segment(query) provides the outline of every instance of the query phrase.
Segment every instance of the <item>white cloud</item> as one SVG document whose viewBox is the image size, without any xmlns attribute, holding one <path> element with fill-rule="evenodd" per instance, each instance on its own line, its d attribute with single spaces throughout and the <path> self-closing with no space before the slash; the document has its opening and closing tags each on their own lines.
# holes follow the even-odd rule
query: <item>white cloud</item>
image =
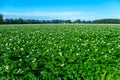
<svg viewBox="0 0 120 80">
<path fill-rule="evenodd" d="M 14 17 L 18 18 L 16 17 L 20 18 L 18 17 L 24 18 L 25 18 L 25 17 L 29 19 L 30 18 L 40 19 L 42 17 L 44 19 L 48 19 L 46 18 L 51 19 L 69 19 L 73 20 L 78 19 L 92 19 L 94 14 L 93 13 L 89 13 L 77 12 L 71 12 L 67 11 L 69 12 L 23 12 L 19 13 L 13 12 L 5 12 L 1 13 L 3 14 L 7 17 L 5 18 L 9 17 L 14 18 Z"/>
<path fill-rule="evenodd" d="M 3 12 L 3 14 L 7 15 L 5 14 L 10 15 L 23 15 L 27 16 L 25 15 L 30 16 L 39 16 L 43 15 L 47 16 L 52 15 L 71 15 L 82 14 L 82 12 L 23 12 L 19 13 L 11 12 Z"/>
</svg>

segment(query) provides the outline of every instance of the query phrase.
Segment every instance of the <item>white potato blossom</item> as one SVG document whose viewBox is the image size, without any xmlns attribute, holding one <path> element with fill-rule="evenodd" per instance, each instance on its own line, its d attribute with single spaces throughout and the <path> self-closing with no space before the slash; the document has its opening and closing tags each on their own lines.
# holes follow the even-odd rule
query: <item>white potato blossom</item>
<svg viewBox="0 0 120 80">
<path fill-rule="evenodd" d="M 35 57 L 34 60 L 32 62 L 33 64 L 36 60 L 36 59 Z"/>
<path fill-rule="evenodd" d="M 110 44 L 111 43 L 106 44 L 109 46 Z"/>
<path fill-rule="evenodd" d="M 57 53 L 61 56 L 62 56 L 62 52 Z"/>
<path fill-rule="evenodd" d="M 19 73 L 23 73 L 24 71 L 22 69 L 18 69 L 17 73 L 18 72 Z"/>
<path fill-rule="evenodd" d="M 17 42 L 20 43 L 20 41 Z"/>
<path fill-rule="evenodd" d="M 8 48 L 7 46 L 7 50 L 10 50 L 9 46 Z"/>
<path fill-rule="evenodd" d="M 12 39 L 8 39 L 11 41 L 12 41 Z"/>
<path fill-rule="evenodd" d="M 80 50 L 80 48 L 77 49 Z"/>
<path fill-rule="evenodd" d="M 107 56 L 107 54 L 105 54 L 105 59 Z"/>
<path fill-rule="evenodd" d="M 28 56 L 25 57 L 29 58 L 29 54 Z"/>
<path fill-rule="evenodd" d="M 49 49 L 47 49 L 47 52 L 49 52 Z"/>
<path fill-rule="evenodd" d="M 48 44 L 52 44 L 53 43 L 49 41 Z"/>
<path fill-rule="evenodd" d="M 3 67 L 7 70 L 9 69 L 9 66 L 7 65 Z"/>
<path fill-rule="evenodd" d="M 111 49 L 114 50 L 114 48 Z"/>
<path fill-rule="evenodd" d="M 51 55 L 51 57 L 54 57 L 54 55 Z"/>
<path fill-rule="evenodd" d="M 16 50 L 15 46 L 13 49 L 14 50 Z"/>
<path fill-rule="evenodd" d="M 89 51 L 90 51 L 90 49 L 86 50 Z"/>
<path fill-rule="evenodd" d="M 34 49 L 32 49 L 32 52 L 34 52 Z"/>
<path fill-rule="evenodd" d="M 7 46 L 8 46 L 8 43 L 4 44 Z"/>
<path fill-rule="evenodd" d="M 94 57 L 92 60 L 95 61 Z"/>
<path fill-rule="evenodd" d="M 21 51 L 24 51 L 24 48 L 20 48 Z"/>
<path fill-rule="evenodd" d="M 60 65 L 63 67 L 64 65 L 64 63 Z"/>
<path fill-rule="evenodd" d="M 19 61 L 22 61 L 22 59 L 19 59 Z"/>
<path fill-rule="evenodd" d="M 109 53 L 111 53 L 111 50 L 109 50 Z"/>
<path fill-rule="evenodd" d="M 104 52 L 99 53 L 102 54 L 104 54 Z"/>
<path fill-rule="evenodd" d="M 118 46 L 120 49 L 120 44 Z"/>
<path fill-rule="evenodd" d="M 76 55 L 79 55 L 79 53 L 76 53 Z"/>
<path fill-rule="evenodd" d="M 96 53 L 98 50 L 99 49 L 95 49 Z"/>
</svg>

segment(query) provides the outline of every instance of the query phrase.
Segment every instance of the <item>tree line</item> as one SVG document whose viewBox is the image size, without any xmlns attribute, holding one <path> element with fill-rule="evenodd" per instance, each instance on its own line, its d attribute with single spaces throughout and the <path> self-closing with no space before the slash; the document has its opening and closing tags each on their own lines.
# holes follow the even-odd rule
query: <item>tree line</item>
<svg viewBox="0 0 120 80">
<path fill-rule="evenodd" d="M 84 20 L 80 20 L 80 19 L 72 21 L 70 20 L 61 20 L 57 19 L 53 20 L 40 20 L 28 19 L 26 20 L 21 18 L 17 19 L 11 19 L 13 18 L 9 19 L 3 19 L 3 15 L 1 13 L 0 15 L 0 24 L 70 24 L 74 23 L 81 24 L 79 23 L 87 24 L 87 23 L 91 24 L 89 23 L 94 24 L 120 24 L 120 19 L 103 19 L 88 21 Z"/>
</svg>

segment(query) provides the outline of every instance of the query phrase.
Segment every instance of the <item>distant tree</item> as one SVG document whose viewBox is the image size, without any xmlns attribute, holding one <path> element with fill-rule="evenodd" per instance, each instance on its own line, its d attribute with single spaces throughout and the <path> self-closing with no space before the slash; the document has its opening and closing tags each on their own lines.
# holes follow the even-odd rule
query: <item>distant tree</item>
<svg viewBox="0 0 120 80">
<path fill-rule="evenodd" d="M 53 21 L 50 20 L 46 20 L 46 23 L 49 24 Z"/>
<path fill-rule="evenodd" d="M 106 24 L 120 24 L 120 19 L 101 19 L 99 20 L 94 20 L 93 23 L 97 23 Z"/>
<path fill-rule="evenodd" d="M 4 22 L 6 24 L 10 24 L 10 19 L 5 19 Z"/>
<path fill-rule="evenodd" d="M 18 23 L 18 19 L 14 19 L 13 21 L 15 22 L 12 23 L 17 24 Z"/>
<path fill-rule="evenodd" d="M 42 20 L 42 24 L 45 24 L 46 22 L 46 20 Z"/>
<path fill-rule="evenodd" d="M 85 21 L 85 23 L 92 23 L 92 21 Z"/>
<path fill-rule="evenodd" d="M 88 21 L 88 23 L 92 23 L 92 21 Z"/>
<path fill-rule="evenodd" d="M 29 19 L 27 20 L 25 20 L 26 25 L 27 24 L 31 24 L 33 22 Z"/>
<path fill-rule="evenodd" d="M 0 24 L 4 23 L 3 22 L 3 16 L 4 15 L 0 14 Z"/>
<path fill-rule="evenodd" d="M 86 21 L 84 20 L 82 21 L 80 22 L 82 23 L 86 23 Z"/>
<path fill-rule="evenodd" d="M 35 20 L 35 24 L 39 24 L 39 20 Z"/>
<path fill-rule="evenodd" d="M 52 23 L 58 23 L 60 21 L 56 20 L 52 20 Z"/>
<path fill-rule="evenodd" d="M 81 20 L 79 19 L 77 20 L 75 20 L 74 23 L 81 23 Z"/>
<path fill-rule="evenodd" d="M 64 20 L 60 20 L 61 23 L 64 23 Z"/>
<path fill-rule="evenodd" d="M 72 23 L 71 20 L 65 20 L 64 23 Z"/>
<path fill-rule="evenodd" d="M 23 19 L 21 18 L 19 18 L 17 22 L 19 24 L 23 24 Z"/>
<path fill-rule="evenodd" d="M 55 19 L 57 20 L 52 20 L 51 23 L 60 24 L 64 22 L 65 21 L 61 20 Z"/>
<path fill-rule="evenodd" d="M 4 22 L 6 24 L 15 24 L 15 20 L 11 18 L 12 19 L 5 19 Z"/>
<path fill-rule="evenodd" d="M 14 19 L 11 18 L 10 20 L 10 24 L 14 24 Z"/>
</svg>

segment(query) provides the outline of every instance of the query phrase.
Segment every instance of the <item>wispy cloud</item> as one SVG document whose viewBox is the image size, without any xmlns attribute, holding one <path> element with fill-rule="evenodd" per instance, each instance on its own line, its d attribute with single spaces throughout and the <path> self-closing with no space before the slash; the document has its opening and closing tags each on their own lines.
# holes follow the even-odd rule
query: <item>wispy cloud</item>
<svg viewBox="0 0 120 80">
<path fill-rule="evenodd" d="M 14 18 L 18 18 L 16 17 L 20 18 L 18 17 L 25 18 L 29 18 L 27 19 L 32 18 L 34 18 L 37 19 L 35 18 L 40 19 L 42 16 L 42 19 L 72 19 L 70 20 L 79 19 L 92 19 L 92 16 L 90 16 L 94 14 L 93 13 L 89 13 L 88 15 L 88 13 L 78 12 L 68 12 L 70 11 L 66 12 L 57 12 L 53 11 L 55 12 L 23 12 L 19 13 L 13 12 L 3 12 L 3 13 L 7 19 L 7 17 L 10 18 L 8 17 Z"/>
</svg>

